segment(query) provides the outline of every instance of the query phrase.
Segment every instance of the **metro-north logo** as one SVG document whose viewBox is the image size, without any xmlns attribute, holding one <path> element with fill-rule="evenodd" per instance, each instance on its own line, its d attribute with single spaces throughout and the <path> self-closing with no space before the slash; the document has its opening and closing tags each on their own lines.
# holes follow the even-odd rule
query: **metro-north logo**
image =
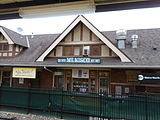
<svg viewBox="0 0 160 120">
<path fill-rule="evenodd" d="M 144 77 L 143 75 L 138 75 L 138 80 L 141 81 L 145 78 Z"/>
</svg>

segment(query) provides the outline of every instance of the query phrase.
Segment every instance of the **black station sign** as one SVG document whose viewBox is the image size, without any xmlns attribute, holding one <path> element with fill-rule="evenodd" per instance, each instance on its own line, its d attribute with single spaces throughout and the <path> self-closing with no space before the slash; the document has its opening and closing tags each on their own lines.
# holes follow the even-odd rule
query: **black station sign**
<svg viewBox="0 0 160 120">
<path fill-rule="evenodd" d="M 67 57 L 65 58 L 58 58 L 57 61 L 59 63 L 93 63 L 100 64 L 101 63 L 101 59 L 100 58 L 96 58 L 84 57 Z"/>
<path fill-rule="evenodd" d="M 143 74 L 138 74 L 137 77 L 138 81 L 149 81 L 150 82 L 155 81 L 156 83 L 156 81 L 159 82 L 160 82 L 160 74 L 158 73 L 141 73 Z"/>
</svg>

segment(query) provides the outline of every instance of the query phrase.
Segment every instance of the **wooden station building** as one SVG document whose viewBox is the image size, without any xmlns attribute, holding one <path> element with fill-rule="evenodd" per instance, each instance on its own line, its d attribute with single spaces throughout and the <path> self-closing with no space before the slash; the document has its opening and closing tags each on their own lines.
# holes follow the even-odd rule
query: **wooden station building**
<svg viewBox="0 0 160 120">
<path fill-rule="evenodd" d="M 113 31 L 101 32 L 95 27 L 83 16 L 79 16 L 60 34 L 31 35 L 21 35 L 0 25 L 0 82 L 1 86 L 10 87 L 32 88 L 45 89 L 63 89 L 67 91 L 72 91 L 85 93 L 88 92 L 95 93 L 102 92 L 108 94 L 131 94 L 148 92 L 151 93 L 160 93 L 160 29 L 123 30 Z"/>
</svg>

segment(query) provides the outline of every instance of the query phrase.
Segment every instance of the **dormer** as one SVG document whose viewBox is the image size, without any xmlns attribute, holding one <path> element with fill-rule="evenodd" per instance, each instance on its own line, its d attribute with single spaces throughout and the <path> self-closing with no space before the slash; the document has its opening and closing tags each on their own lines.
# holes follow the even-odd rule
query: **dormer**
<svg viewBox="0 0 160 120">
<path fill-rule="evenodd" d="M 23 36 L 19 34 L 4 27 L 0 26 L 0 58 L 9 57 L 14 57 L 21 53 L 23 50 L 23 49 L 27 47 L 27 42 L 26 37 Z"/>
</svg>

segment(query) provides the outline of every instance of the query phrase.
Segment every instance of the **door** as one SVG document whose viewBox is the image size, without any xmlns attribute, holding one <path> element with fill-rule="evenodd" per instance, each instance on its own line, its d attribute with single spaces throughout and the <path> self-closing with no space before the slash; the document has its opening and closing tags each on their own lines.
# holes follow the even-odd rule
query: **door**
<svg viewBox="0 0 160 120">
<path fill-rule="evenodd" d="M 11 86 L 11 81 L 10 83 L 11 79 L 11 72 L 9 71 L 3 71 L 2 74 L 3 74 L 2 77 L 2 84 L 0 85 L 7 87 Z"/>
<path fill-rule="evenodd" d="M 108 78 L 106 77 L 100 77 L 99 80 L 99 92 L 103 93 L 104 94 L 108 94 L 109 92 L 108 82 Z"/>
<path fill-rule="evenodd" d="M 104 94 L 109 94 L 109 71 L 99 71 L 99 75 L 98 73 L 99 77 L 98 81 L 99 79 L 99 92 L 102 92 Z"/>
<path fill-rule="evenodd" d="M 55 89 L 60 90 L 63 88 L 63 84 L 64 78 L 63 76 L 55 76 L 55 78 L 54 85 Z"/>
</svg>

